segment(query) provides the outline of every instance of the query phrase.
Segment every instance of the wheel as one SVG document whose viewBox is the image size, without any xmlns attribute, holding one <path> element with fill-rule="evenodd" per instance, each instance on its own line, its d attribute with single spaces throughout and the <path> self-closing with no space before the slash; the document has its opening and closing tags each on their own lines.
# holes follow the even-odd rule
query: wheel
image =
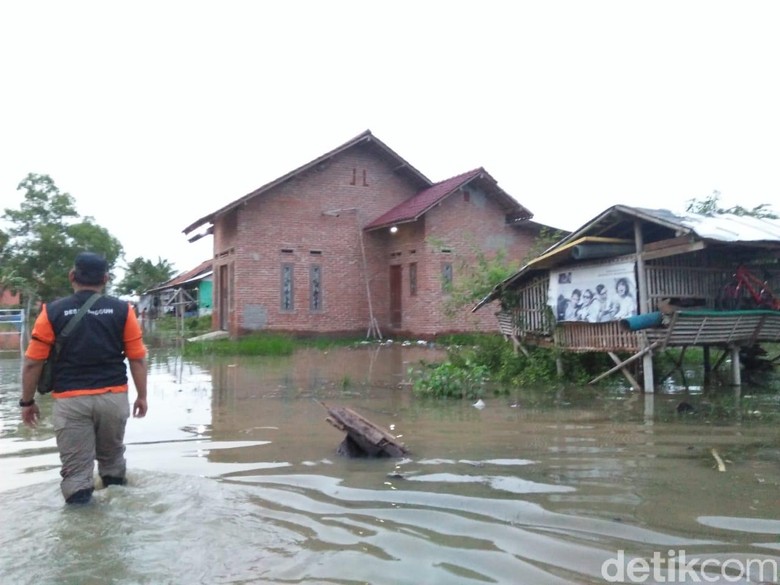
<svg viewBox="0 0 780 585">
<path fill-rule="evenodd" d="M 715 307 L 719 310 L 730 311 L 739 309 L 740 300 L 739 295 L 740 292 L 737 286 L 733 283 L 729 283 L 722 288 L 716 300 Z"/>
</svg>

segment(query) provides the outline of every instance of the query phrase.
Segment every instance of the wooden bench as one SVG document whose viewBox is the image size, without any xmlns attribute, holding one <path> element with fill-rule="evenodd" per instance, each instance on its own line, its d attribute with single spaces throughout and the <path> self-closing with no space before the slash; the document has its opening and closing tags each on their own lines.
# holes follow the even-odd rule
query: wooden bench
<svg viewBox="0 0 780 585">
<path fill-rule="evenodd" d="M 666 327 L 647 330 L 648 340 L 659 341 L 661 349 L 668 346 L 714 345 L 721 346 L 749 346 L 759 342 L 780 342 L 780 312 L 768 310 L 715 311 L 713 310 L 698 310 L 694 311 L 677 311 L 672 314 Z"/>
</svg>

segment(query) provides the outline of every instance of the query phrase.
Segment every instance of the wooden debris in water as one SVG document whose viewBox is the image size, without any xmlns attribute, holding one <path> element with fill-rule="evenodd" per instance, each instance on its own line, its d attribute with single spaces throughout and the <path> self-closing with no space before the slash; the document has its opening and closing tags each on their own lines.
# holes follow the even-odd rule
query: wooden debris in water
<svg viewBox="0 0 780 585">
<path fill-rule="evenodd" d="M 717 465 L 718 471 L 723 472 L 727 471 L 726 470 L 725 464 L 723 460 L 715 448 L 712 448 L 711 451 L 712 456 L 715 458 Z"/>
<path fill-rule="evenodd" d="M 345 432 L 346 436 L 338 448 L 338 453 L 351 457 L 401 457 L 408 454 L 407 448 L 386 430 L 381 428 L 353 410 L 346 407 L 329 406 L 321 402 L 319 403 L 329 412 L 326 421 L 337 429 Z"/>
</svg>

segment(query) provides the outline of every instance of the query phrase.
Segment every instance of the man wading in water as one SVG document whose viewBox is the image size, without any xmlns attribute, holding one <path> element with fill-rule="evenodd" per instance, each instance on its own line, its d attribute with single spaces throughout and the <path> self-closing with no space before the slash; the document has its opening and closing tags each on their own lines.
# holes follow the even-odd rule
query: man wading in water
<svg viewBox="0 0 780 585">
<path fill-rule="evenodd" d="M 147 410 L 147 379 L 146 350 L 136 315 L 129 304 L 111 296 L 99 296 L 70 333 L 63 344 L 58 358 L 53 364 L 53 420 L 61 463 L 61 491 L 68 504 L 89 502 L 94 488 L 94 460 L 98 461 L 98 472 L 104 485 L 124 485 L 126 469 L 124 438 L 125 429 L 130 410 L 128 396 L 127 358 L 137 394 L 133 407 L 133 417 L 145 417 Z M 68 276 L 75 294 L 44 305 L 33 327 L 32 339 L 26 351 L 22 377 L 22 396 L 20 402 L 23 423 L 34 427 L 40 417 L 34 397 L 44 362 L 67 324 L 93 295 L 101 293 L 108 280 L 108 264 L 103 256 L 88 251 L 78 255 Z"/>
</svg>

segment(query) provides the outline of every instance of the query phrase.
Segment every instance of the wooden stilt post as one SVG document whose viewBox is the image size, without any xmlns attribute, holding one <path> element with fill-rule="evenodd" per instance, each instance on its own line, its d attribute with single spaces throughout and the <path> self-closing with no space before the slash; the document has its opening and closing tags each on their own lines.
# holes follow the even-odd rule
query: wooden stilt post
<svg viewBox="0 0 780 585">
<path fill-rule="evenodd" d="M 652 350 L 643 356 L 643 382 L 644 380 L 643 388 L 646 393 L 654 393 L 653 361 Z"/>
<path fill-rule="evenodd" d="M 653 350 L 656 346 L 660 344 L 660 341 L 656 341 L 651 344 L 640 351 L 609 370 L 601 374 L 589 382 L 588 384 L 593 384 L 613 373 L 623 368 L 627 365 L 646 355 Z"/>
<path fill-rule="evenodd" d="M 645 270 L 643 236 L 641 222 L 638 218 L 634 221 L 634 232 L 637 266 L 637 294 L 638 302 L 637 306 L 639 314 L 643 314 L 653 310 L 649 306 L 649 302 L 647 284 L 647 276 Z M 643 372 L 643 388 L 645 392 L 654 393 L 653 364 L 652 346 L 648 346 L 648 351 L 642 356 Z"/>
<path fill-rule="evenodd" d="M 616 354 L 610 351 L 608 354 L 615 363 L 621 367 L 620 371 L 629 382 L 633 389 L 641 392 L 642 388 L 632 374 L 628 370 L 628 369 L 622 366 L 624 365 Z"/>
<path fill-rule="evenodd" d="M 740 386 L 741 384 L 740 350 L 740 346 L 734 345 L 730 347 L 731 351 L 731 364 L 732 384 L 735 386 Z"/>
</svg>

